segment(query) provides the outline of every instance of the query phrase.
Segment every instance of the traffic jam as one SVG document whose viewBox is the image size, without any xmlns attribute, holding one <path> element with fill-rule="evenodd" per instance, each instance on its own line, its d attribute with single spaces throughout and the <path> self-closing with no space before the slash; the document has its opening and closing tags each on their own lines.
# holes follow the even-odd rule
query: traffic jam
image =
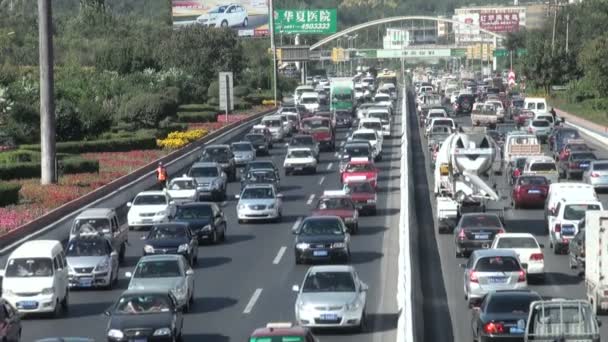
<svg viewBox="0 0 608 342">
<path fill-rule="evenodd" d="M 507 73 L 485 76 L 466 71 L 451 73 L 419 68 L 411 72 L 415 94 L 414 101 L 429 183 L 429 195 L 434 208 L 435 228 L 453 323 L 460 335 L 474 341 L 600 341 L 601 316 L 608 308 L 608 284 L 603 273 L 608 212 L 604 211 L 601 194 L 608 185 L 608 160 L 605 152 L 582 131 L 559 118 L 544 98 L 528 96 L 509 89 Z M 451 267 L 460 271 L 445 271 Z"/>
<path fill-rule="evenodd" d="M 197 161 L 184 173 L 172 175 L 160 163 L 157 172 L 160 186 L 139 193 L 127 204 L 126 224 L 117 208 L 93 208 L 82 211 L 71 224 L 67 245 L 55 240 L 33 240 L 22 243 L 9 255 L 3 274 L 3 315 L 11 318 L 3 331 L 5 340 L 18 341 L 25 332 L 27 316 L 66 318 L 74 305 L 70 301 L 70 296 L 82 296 L 88 291 L 120 289 L 121 293 L 103 312 L 106 321 L 105 338 L 110 342 L 181 341 L 184 335 L 186 317 L 197 307 L 198 265 L 205 262 L 202 251 L 209 246 L 231 241 L 231 225 L 274 227 L 291 215 L 284 190 L 285 178 L 319 174 L 322 161 L 334 155 L 334 161 L 323 165 L 323 179 L 335 177 L 340 185 L 309 197 L 310 213 L 296 221 L 292 229 L 293 243 L 294 267 L 307 267 L 301 283 L 293 285 L 293 317 L 286 322 L 271 322 L 251 333 L 248 341 L 316 341 L 315 333 L 326 328 L 345 330 L 349 334 L 368 330 L 367 307 L 369 285 L 352 263 L 353 240 L 368 228 L 361 223 L 361 217 L 374 217 L 378 214 L 379 180 L 384 172 L 376 165 L 383 159 L 383 146 L 394 137 L 394 119 L 398 112 L 398 85 L 395 71 L 386 70 L 361 72 L 351 77 L 309 77 L 278 110 L 264 117 L 236 140 L 228 143 L 206 145 Z M 282 146 L 285 152 L 280 164 L 270 156 Z M 226 202 L 235 201 L 235 210 L 226 211 Z M 91 336 L 83 336 L 77 341 L 92 341 Z M 128 261 L 132 265 L 127 273 L 122 271 Z M 132 241 L 135 233 L 142 243 Z M 124 279 L 127 285 L 124 289 L 119 282 Z M 338 134 L 347 135 L 338 141 Z"/>
</svg>

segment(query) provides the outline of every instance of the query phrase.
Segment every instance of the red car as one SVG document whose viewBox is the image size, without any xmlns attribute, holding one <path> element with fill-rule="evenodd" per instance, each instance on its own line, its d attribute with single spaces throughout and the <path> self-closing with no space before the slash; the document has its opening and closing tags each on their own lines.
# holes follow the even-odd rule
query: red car
<svg viewBox="0 0 608 342">
<path fill-rule="evenodd" d="M 359 216 L 357 208 L 351 197 L 344 192 L 345 191 L 325 191 L 320 199 L 319 199 L 315 208 L 312 212 L 312 216 L 337 216 L 341 218 L 349 229 L 350 233 L 355 234 L 358 232 L 358 216 Z"/>
<path fill-rule="evenodd" d="M 514 115 L 513 119 L 518 126 L 522 126 L 526 124 L 527 121 L 533 119 L 534 117 L 534 112 L 527 110 L 521 110 L 518 114 Z"/>
<path fill-rule="evenodd" d="M 306 118 L 301 120 L 301 127 L 300 129 L 302 133 L 309 134 L 313 137 L 315 141 L 319 143 L 319 147 L 326 150 L 333 151 L 335 150 L 335 137 L 334 132 L 331 121 L 329 118 L 317 116 Z"/>
<path fill-rule="evenodd" d="M 376 215 L 377 209 L 377 193 L 375 188 L 369 181 L 359 178 L 348 178 L 344 185 L 344 191 L 349 195 L 359 211 L 362 214 Z"/>
<path fill-rule="evenodd" d="M 317 340 L 309 328 L 294 326 L 290 323 L 268 323 L 266 327 L 256 329 L 251 335 L 248 341 L 251 342 L 285 341 L 296 342 L 313 342 Z"/>
<path fill-rule="evenodd" d="M 370 182 L 373 188 L 377 188 L 377 179 L 379 171 L 374 165 L 373 162 L 366 158 L 352 158 L 341 173 L 341 183 L 347 183 L 348 179 L 353 178 L 365 180 Z"/>
<path fill-rule="evenodd" d="M 545 177 L 539 176 L 520 176 L 516 181 L 512 191 L 512 197 L 513 207 L 517 209 L 526 206 L 543 207 L 549 190 L 549 182 Z"/>
</svg>

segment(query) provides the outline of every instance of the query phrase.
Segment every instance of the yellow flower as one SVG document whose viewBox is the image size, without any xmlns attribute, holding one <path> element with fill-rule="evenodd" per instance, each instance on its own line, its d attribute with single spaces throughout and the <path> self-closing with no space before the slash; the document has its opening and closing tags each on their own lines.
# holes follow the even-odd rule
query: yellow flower
<svg viewBox="0 0 608 342">
<path fill-rule="evenodd" d="M 192 142 L 202 138 L 208 134 L 208 131 L 204 129 L 197 129 L 184 132 L 175 131 L 168 134 L 167 138 L 163 139 L 157 139 L 157 146 L 161 148 L 170 149 L 178 149 L 183 147 Z"/>
</svg>

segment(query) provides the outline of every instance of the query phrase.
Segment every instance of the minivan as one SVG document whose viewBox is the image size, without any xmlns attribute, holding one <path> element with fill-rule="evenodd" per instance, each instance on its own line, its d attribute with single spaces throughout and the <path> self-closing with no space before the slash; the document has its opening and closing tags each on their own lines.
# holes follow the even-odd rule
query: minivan
<svg viewBox="0 0 608 342">
<path fill-rule="evenodd" d="M 63 248 L 60 242 L 56 240 L 35 240 L 25 242 L 12 252 L 8 259 L 4 271 L 0 272 L 3 278 L 2 291 L 2 296 L 21 313 L 53 313 L 56 317 L 67 311 L 69 290 L 69 282 L 67 265 Z"/>
<path fill-rule="evenodd" d="M 128 225 L 120 225 L 117 215 L 114 209 L 108 208 L 91 208 L 83 211 L 74 219 L 70 233 L 70 240 L 78 236 L 89 235 L 103 235 L 111 241 L 113 249 L 118 252 L 120 262 L 124 261 L 128 236 Z"/>
</svg>

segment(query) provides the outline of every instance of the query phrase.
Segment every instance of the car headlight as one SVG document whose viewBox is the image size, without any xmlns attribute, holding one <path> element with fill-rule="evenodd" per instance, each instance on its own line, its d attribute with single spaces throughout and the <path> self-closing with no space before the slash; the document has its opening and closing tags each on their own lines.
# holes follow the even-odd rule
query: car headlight
<svg viewBox="0 0 608 342">
<path fill-rule="evenodd" d="M 239 204 L 237 207 L 238 210 L 243 210 L 247 207 L 243 204 Z"/>
<path fill-rule="evenodd" d="M 187 245 L 189 244 L 181 244 L 178 248 L 178 253 L 185 252 L 187 251 L 189 246 Z"/>
<path fill-rule="evenodd" d="M 211 231 L 212 229 L 211 225 L 207 224 L 209 225 L 206 225 L 200 230 L 205 231 Z"/>
<path fill-rule="evenodd" d="M 108 332 L 108 337 L 116 339 L 120 339 L 119 340 L 124 338 L 124 335 L 122 331 L 117 329 L 110 329 Z"/>
<path fill-rule="evenodd" d="M 311 246 L 307 243 L 301 242 L 296 244 L 296 248 L 299 249 L 304 250 L 309 248 Z"/>
<path fill-rule="evenodd" d="M 171 329 L 167 327 L 164 328 L 156 329 L 153 334 L 153 336 L 170 336 L 171 334 Z"/>
<path fill-rule="evenodd" d="M 164 216 L 166 215 L 166 211 L 164 210 L 162 211 L 160 211 L 155 214 L 157 216 Z"/>
<path fill-rule="evenodd" d="M 346 244 L 343 242 L 332 243 L 332 248 L 345 248 Z"/>
<path fill-rule="evenodd" d="M 54 292 L 54 288 L 52 287 L 48 287 L 50 288 L 44 288 L 41 292 L 42 295 L 52 295 Z"/>
<path fill-rule="evenodd" d="M 284 162 L 284 167 L 286 168 L 291 167 L 291 163 L 287 162 Z"/>
<path fill-rule="evenodd" d="M 95 271 L 101 272 L 103 271 L 107 271 L 109 268 L 110 264 L 108 259 L 106 258 L 95 267 Z"/>
<path fill-rule="evenodd" d="M 154 253 L 154 251 L 155 251 L 153 246 L 149 245 L 145 245 L 144 248 L 144 252 L 147 253 Z"/>
<path fill-rule="evenodd" d="M 357 300 L 355 300 L 355 301 L 346 305 L 346 310 L 350 311 L 354 311 L 360 308 L 360 302 Z"/>
</svg>

